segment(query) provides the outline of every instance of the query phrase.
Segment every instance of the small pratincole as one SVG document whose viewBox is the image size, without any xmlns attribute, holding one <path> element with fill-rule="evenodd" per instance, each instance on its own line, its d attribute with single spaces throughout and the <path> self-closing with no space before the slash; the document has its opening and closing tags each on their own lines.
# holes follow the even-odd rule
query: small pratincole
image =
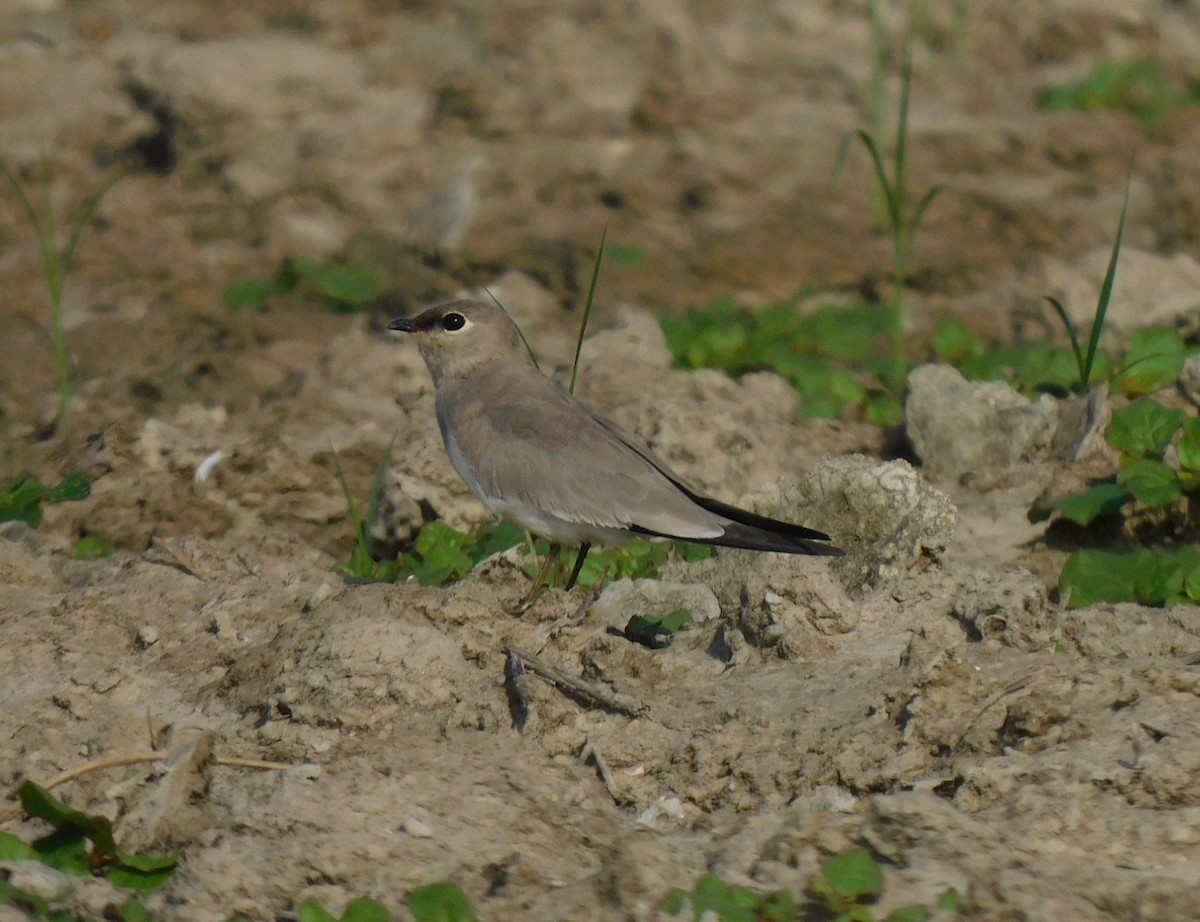
<svg viewBox="0 0 1200 922">
<path fill-rule="evenodd" d="M 793 554 L 837 556 L 843 553 L 820 531 L 752 513 L 705 496 L 688 486 L 649 446 L 579 400 L 537 368 L 512 320 L 501 308 L 481 301 L 457 300 L 431 307 L 415 317 L 393 320 L 387 329 L 413 334 L 435 385 L 437 418 L 444 444 L 454 468 L 489 510 L 550 541 L 551 552 L 520 611 L 536 600 L 549 565 L 564 545 L 580 547 L 567 587 L 572 588 L 592 544 L 618 545 L 636 537 L 677 539 L 710 545 Z"/>
</svg>

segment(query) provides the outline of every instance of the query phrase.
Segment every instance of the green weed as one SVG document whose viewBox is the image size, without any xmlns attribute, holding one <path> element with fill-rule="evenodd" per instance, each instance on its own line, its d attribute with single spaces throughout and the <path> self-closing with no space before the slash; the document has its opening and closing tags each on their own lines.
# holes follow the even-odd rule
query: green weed
<svg viewBox="0 0 1200 922">
<path fill-rule="evenodd" d="M 1059 582 L 1059 592 L 1069 608 L 1079 608 L 1102 602 L 1114 603 L 1131 602 L 1149 606 L 1162 607 L 1185 603 L 1200 604 L 1200 551 L 1190 545 L 1172 549 L 1153 549 L 1143 548 L 1130 552 L 1110 552 L 1094 549 L 1085 549 L 1073 553 L 1064 566 Z"/>
<path fill-rule="evenodd" d="M 432 884 L 416 888 L 408 894 L 407 903 L 417 922 L 479 922 L 469 898 L 458 886 L 447 882 L 438 882 Z"/>
<path fill-rule="evenodd" d="M 465 532 L 459 531 L 443 522 L 435 521 L 425 525 L 417 536 L 413 551 L 400 555 L 394 563 L 394 579 L 398 581 L 414 579 L 424 586 L 442 586 L 462 578 L 485 559 L 522 543 L 525 539 L 525 531 L 511 522 L 488 523 Z"/>
<path fill-rule="evenodd" d="M 332 451 L 337 477 L 347 503 L 348 513 L 355 530 L 355 544 L 348 562 L 334 566 L 336 571 L 356 579 L 375 582 L 390 582 L 396 579 L 396 565 L 394 561 L 378 561 L 372 556 L 370 530 L 378 515 L 379 504 L 396 437 L 393 437 L 378 465 L 367 511 L 361 515 L 336 451 Z"/>
<path fill-rule="evenodd" d="M 836 181 L 851 143 L 856 137 L 869 153 L 878 187 L 882 190 L 887 224 L 893 243 L 892 279 L 893 295 L 888 327 L 892 361 L 889 373 L 884 379 L 893 393 L 899 395 L 902 391 L 909 367 L 904 326 L 905 312 L 905 296 L 914 255 L 914 239 L 927 210 L 946 187 L 938 184 L 925 191 L 910 208 L 907 167 L 908 119 L 912 78 L 911 35 L 907 35 L 904 44 L 897 126 L 892 151 L 891 170 L 885 163 L 882 143 L 877 132 L 862 129 L 847 135 L 843 142 L 835 164 L 834 177 Z"/>
<path fill-rule="evenodd" d="M 1055 515 L 1086 528 L 1101 518 L 1127 517 L 1138 509 L 1176 511 L 1186 517 L 1187 527 L 1195 526 L 1193 509 L 1200 503 L 1200 419 L 1146 397 L 1115 411 L 1107 432 L 1108 441 L 1121 452 L 1121 465 L 1115 476 L 1093 484 L 1085 492 L 1040 502 L 1029 511 L 1030 521 L 1043 521 Z M 1188 546 L 1175 549 L 1139 549 L 1126 555 L 1085 548 L 1070 557 L 1060 577 L 1060 592 L 1070 607 L 1081 607 L 1099 601 L 1135 601 L 1149 605 L 1170 605 L 1185 602 L 1200 602 L 1200 551 Z M 1168 449 L 1174 446 L 1174 461 L 1168 461 Z"/>
<path fill-rule="evenodd" d="M 310 259 L 286 257 L 273 276 L 255 276 L 231 282 L 223 290 L 223 301 L 229 309 L 236 311 L 262 307 L 271 299 L 292 293 L 303 284 L 308 284 L 338 312 L 348 313 L 360 310 L 383 293 L 384 285 L 378 273 L 370 266 L 342 265 L 323 265 Z"/>
<path fill-rule="evenodd" d="M 933 916 L 934 911 L 957 912 L 961 909 L 961 897 L 950 889 L 940 897 L 936 906 L 910 905 L 895 910 L 881 919 L 871 907 L 882 893 L 884 881 L 881 869 L 872 854 L 865 848 L 856 848 L 824 861 L 821 872 L 810 881 L 805 890 L 810 903 L 802 908 L 788 889 L 764 895 L 749 888 L 727 884 L 714 873 L 703 877 L 692 891 L 674 890 L 661 904 L 661 910 L 678 916 L 688 909 L 696 921 L 710 912 L 723 922 L 798 922 L 802 919 L 819 918 L 831 922 L 924 922 Z"/>
<path fill-rule="evenodd" d="M 20 521 L 36 529 L 44 518 L 43 504 L 80 501 L 90 496 L 90 482 L 86 474 L 77 472 L 69 475 L 54 487 L 46 486 L 36 477 L 27 473 L 19 475 L 0 491 L 0 522 L 11 521 Z"/>
<path fill-rule="evenodd" d="M 1051 112 L 1070 111 L 1122 111 L 1132 114 L 1147 132 L 1157 130 L 1173 112 L 1182 107 L 1200 104 L 1200 81 L 1194 80 L 1182 91 L 1173 87 L 1157 63 L 1146 57 L 1126 62 L 1107 60 L 1099 62 L 1088 76 L 1072 83 L 1045 87 L 1036 95 L 1035 104 L 1039 110 Z"/>
<path fill-rule="evenodd" d="M 1047 295 L 1047 300 L 1052 306 L 1067 332 L 1078 369 L 1077 391 L 1084 392 L 1090 387 L 1091 374 L 1105 323 L 1115 279 L 1121 248 L 1129 195 L 1129 181 L 1127 180 L 1124 199 L 1111 255 L 1101 287 L 1096 309 L 1093 315 L 1086 353 L 1081 347 L 1078 334 L 1069 314 L 1059 300 Z"/>
<path fill-rule="evenodd" d="M 0 876 L 0 907 L 9 907 L 19 913 L 17 918 L 39 922 L 102 922 L 89 915 L 81 915 L 63 907 L 58 900 L 50 900 L 15 886 Z M 152 922 L 152 917 L 135 897 L 130 897 L 118 906 L 111 907 L 106 913 L 103 922 Z M 17 858 L 0 858 L 0 860 L 21 860 Z M 0 855 L 4 854 L 0 845 Z"/>
<path fill-rule="evenodd" d="M 304 901 L 299 910 L 299 922 L 392 922 L 393 916 L 382 904 L 372 899 L 363 897 L 351 900 L 345 907 L 340 917 L 335 916 L 313 900 Z"/>
<path fill-rule="evenodd" d="M 899 420 L 901 413 L 900 395 L 885 384 L 894 367 L 888 344 L 894 325 L 895 306 L 881 307 L 862 302 L 845 307 L 830 304 L 802 314 L 796 301 L 789 301 L 753 312 L 739 306 L 730 298 L 723 298 L 683 315 L 663 317 L 660 322 L 676 363 L 685 368 L 715 367 L 734 377 L 756 370 L 770 370 L 786 378 L 801 396 L 800 411 L 811 418 L 836 418 L 855 410 L 874 422 L 891 425 Z"/>
<path fill-rule="evenodd" d="M 790 891 L 785 890 L 770 894 L 761 894 L 748 888 L 727 884 L 716 874 L 709 874 L 699 880 L 692 891 L 675 890 L 664 899 L 659 907 L 664 911 L 678 916 L 689 910 L 693 919 L 700 920 L 710 913 L 723 922 L 791 922 L 798 918 L 796 902 Z"/>
<path fill-rule="evenodd" d="M 104 196 L 125 174 L 117 173 L 87 199 L 72 225 L 65 245 L 59 248 L 58 233 L 51 194 L 52 177 L 49 164 L 43 160 L 41 182 L 43 189 L 44 207 L 40 213 L 19 178 L 4 162 L 0 160 L 0 173 L 14 191 L 35 234 L 41 255 L 43 274 L 49 302 L 49 324 L 40 327 L 50 340 L 60 401 L 55 430 L 62 435 L 70 430 L 70 404 L 74 388 L 63 313 L 63 298 L 66 281 L 73 267 L 85 229 L 90 225 Z"/>
<path fill-rule="evenodd" d="M 713 555 L 713 549 L 709 546 L 680 541 L 669 542 L 634 539 L 624 545 L 590 553 L 580 572 L 577 583 L 583 590 L 590 590 L 602 580 L 610 581 L 618 579 L 657 579 L 666 563 L 673 558 L 691 562 L 707 559 Z M 547 581 L 551 584 L 564 582 L 569 572 L 568 565 L 574 561 L 559 559 L 557 570 Z M 536 537 L 533 546 L 540 557 L 549 552 L 549 543 Z M 536 575 L 537 563 L 531 562 L 525 566 L 526 573 L 532 577 Z"/>
<path fill-rule="evenodd" d="M 89 534 L 78 539 L 72 547 L 70 555 L 73 560 L 94 560 L 111 556 L 113 550 L 110 542 L 102 536 L 97 534 Z"/>
<path fill-rule="evenodd" d="M 52 831 L 28 845 L 9 833 L 0 833 L 0 857 L 12 860 L 37 860 L 68 873 L 81 875 L 102 874 L 115 886 L 150 894 L 165 885 L 175 873 L 177 861 L 174 857 L 126 852 L 116 844 L 111 823 L 106 817 L 85 813 L 70 807 L 36 784 L 27 781 L 18 788 L 17 794 L 26 813 L 49 824 Z"/>
<path fill-rule="evenodd" d="M 970 380 L 1004 380 L 1026 394 L 1048 393 L 1063 397 L 1081 390 L 1081 366 L 1077 355 L 1071 349 L 1040 340 L 997 346 L 971 330 L 957 317 L 948 314 L 937 323 L 931 345 L 932 352 L 938 359 L 956 367 Z M 1097 349 L 1087 373 L 1088 382 L 1107 381 L 1114 391 L 1131 396 L 1139 396 L 1170 387 L 1178 381 L 1190 349 L 1177 331 L 1166 327 L 1152 327 L 1134 333 L 1119 363 L 1103 348 Z"/>
</svg>

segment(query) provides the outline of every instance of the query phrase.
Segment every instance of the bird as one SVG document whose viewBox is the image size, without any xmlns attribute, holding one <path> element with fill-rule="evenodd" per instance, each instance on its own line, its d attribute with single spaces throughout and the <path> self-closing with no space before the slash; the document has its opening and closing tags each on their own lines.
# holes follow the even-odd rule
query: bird
<svg viewBox="0 0 1200 922">
<path fill-rule="evenodd" d="M 580 548 L 565 589 L 573 588 L 592 545 L 617 546 L 635 538 L 677 539 L 712 546 L 801 555 L 839 556 L 845 553 L 822 531 L 760 515 L 711 498 L 688 485 L 649 445 L 568 392 L 560 383 L 540 371 L 514 320 L 499 306 L 479 300 L 456 299 L 429 307 L 415 316 L 391 320 L 386 329 L 412 335 L 433 380 L 437 421 L 446 452 L 457 473 L 490 512 L 548 540 L 551 548 L 528 596 L 515 610 L 526 611 L 540 594 L 549 567 L 564 546 Z"/>
</svg>

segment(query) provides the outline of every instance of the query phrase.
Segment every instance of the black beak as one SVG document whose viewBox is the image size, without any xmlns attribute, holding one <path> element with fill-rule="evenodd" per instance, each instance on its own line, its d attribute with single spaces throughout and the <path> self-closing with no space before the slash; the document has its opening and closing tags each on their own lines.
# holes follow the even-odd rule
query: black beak
<svg viewBox="0 0 1200 922">
<path fill-rule="evenodd" d="M 417 328 L 413 318 L 398 318 L 389 323 L 387 327 L 388 330 L 403 332 L 408 333 L 416 332 Z"/>
</svg>

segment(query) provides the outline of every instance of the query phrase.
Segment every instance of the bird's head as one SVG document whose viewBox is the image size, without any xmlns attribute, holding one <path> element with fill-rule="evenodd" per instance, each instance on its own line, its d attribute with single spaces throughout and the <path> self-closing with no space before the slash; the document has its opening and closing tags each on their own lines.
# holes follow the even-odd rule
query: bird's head
<svg viewBox="0 0 1200 922">
<path fill-rule="evenodd" d="M 531 361 L 514 322 L 502 309 L 484 301 L 456 300 L 434 306 L 411 318 L 400 318 L 391 322 L 387 329 L 416 335 L 420 353 L 430 371 L 436 386 L 444 380 L 466 378 L 502 363 Z"/>
</svg>

